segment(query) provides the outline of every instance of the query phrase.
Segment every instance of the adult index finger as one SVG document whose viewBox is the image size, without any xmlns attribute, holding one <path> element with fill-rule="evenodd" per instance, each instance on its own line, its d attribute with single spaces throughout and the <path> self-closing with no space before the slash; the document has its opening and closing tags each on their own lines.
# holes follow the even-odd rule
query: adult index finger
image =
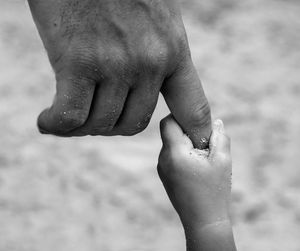
<svg viewBox="0 0 300 251">
<path fill-rule="evenodd" d="M 186 64 L 178 69 L 175 73 L 164 82 L 161 91 L 172 114 L 183 129 L 186 134 L 191 138 L 195 148 L 203 149 L 208 148 L 208 143 L 211 132 L 211 116 L 209 104 L 204 93 L 202 85 L 191 59 L 188 59 Z"/>
</svg>

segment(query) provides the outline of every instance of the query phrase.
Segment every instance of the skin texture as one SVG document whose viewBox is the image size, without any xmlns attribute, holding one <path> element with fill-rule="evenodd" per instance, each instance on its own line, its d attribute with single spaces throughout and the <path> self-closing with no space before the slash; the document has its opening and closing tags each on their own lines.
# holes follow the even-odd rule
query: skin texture
<svg viewBox="0 0 300 251">
<path fill-rule="evenodd" d="M 231 175 L 232 171 L 230 149 L 230 141 L 225 133 L 222 121 L 218 120 L 214 123 L 212 135 L 210 139 L 208 150 L 201 150 L 195 149 L 191 141 L 184 133 L 172 116 L 169 116 L 161 121 L 161 135 L 163 143 L 163 147 L 160 154 L 158 166 L 158 173 L 172 204 L 179 215 L 185 231 L 187 246 L 187 251 L 236 251 L 229 214 L 229 209 L 231 190 Z"/>
<path fill-rule="evenodd" d="M 178 122 L 199 148 L 205 148 L 208 143 L 200 139 L 208 139 L 211 132 L 211 124 L 210 109 L 201 84 L 191 58 L 189 47 L 178 4 L 173 0 L 28 0 L 32 14 L 56 77 L 56 93 L 52 106 L 41 113 L 38 120 L 38 125 L 41 132 L 64 136 L 105 135 L 132 135 L 140 132 L 146 128 L 150 120 L 156 105 L 159 93 L 161 91 L 172 113 Z"/>
</svg>

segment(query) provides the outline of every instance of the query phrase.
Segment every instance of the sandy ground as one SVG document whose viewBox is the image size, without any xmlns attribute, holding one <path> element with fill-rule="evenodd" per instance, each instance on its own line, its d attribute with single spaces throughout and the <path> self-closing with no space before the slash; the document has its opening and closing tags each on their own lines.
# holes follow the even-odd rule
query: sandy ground
<svg viewBox="0 0 300 251">
<path fill-rule="evenodd" d="M 135 137 L 105 137 L 66 139 L 39 135 L 35 125 L 38 112 L 50 104 L 54 91 L 54 78 L 25 2 L 20 0 L 0 1 L 0 227 L 0 251 L 88 251 L 103 250 L 107 251 L 146 250 L 183 251 L 185 246 L 183 232 L 156 174 L 156 163 L 161 144 L 158 129 L 158 121 L 169 112 L 161 99 L 151 123 L 146 131 Z M 237 245 L 242 251 L 300 251 L 300 167 L 299 160 L 300 138 L 300 2 L 296 0 L 219 0 L 203 1 L 195 0 L 185 2 L 184 17 L 194 59 L 211 105 L 214 118 L 222 117 L 232 138 L 232 147 L 234 164 L 232 216 Z"/>
</svg>

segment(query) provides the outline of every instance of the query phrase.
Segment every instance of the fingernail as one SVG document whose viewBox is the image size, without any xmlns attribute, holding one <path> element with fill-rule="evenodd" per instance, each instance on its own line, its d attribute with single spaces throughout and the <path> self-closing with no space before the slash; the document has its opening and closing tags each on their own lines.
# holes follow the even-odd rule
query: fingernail
<svg viewBox="0 0 300 251">
<path fill-rule="evenodd" d="M 214 121 L 214 125 L 213 126 L 215 130 L 221 133 L 224 133 L 224 125 L 222 121 L 223 120 L 218 119 Z"/>
</svg>

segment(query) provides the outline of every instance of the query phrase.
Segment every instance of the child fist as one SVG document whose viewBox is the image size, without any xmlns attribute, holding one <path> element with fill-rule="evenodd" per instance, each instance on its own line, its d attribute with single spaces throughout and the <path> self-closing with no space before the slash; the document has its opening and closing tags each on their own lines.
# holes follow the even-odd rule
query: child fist
<svg viewBox="0 0 300 251">
<path fill-rule="evenodd" d="M 159 176 L 171 201 L 179 216 L 185 229 L 190 228 L 198 227 L 202 228 L 214 224 L 222 224 L 225 222 L 230 222 L 228 217 L 231 189 L 231 173 L 232 175 L 230 148 L 230 140 L 225 133 L 223 124 L 221 120 L 216 120 L 213 125 L 213 130 L 209 144 L 209 149 L 203 150 L 196 149 L 187 135 L 185 135 L 180 127 L 171 115 L 161 121 L 161 134 L 163 145 L 159 158 L 158 167 Z"/>
</svg>

